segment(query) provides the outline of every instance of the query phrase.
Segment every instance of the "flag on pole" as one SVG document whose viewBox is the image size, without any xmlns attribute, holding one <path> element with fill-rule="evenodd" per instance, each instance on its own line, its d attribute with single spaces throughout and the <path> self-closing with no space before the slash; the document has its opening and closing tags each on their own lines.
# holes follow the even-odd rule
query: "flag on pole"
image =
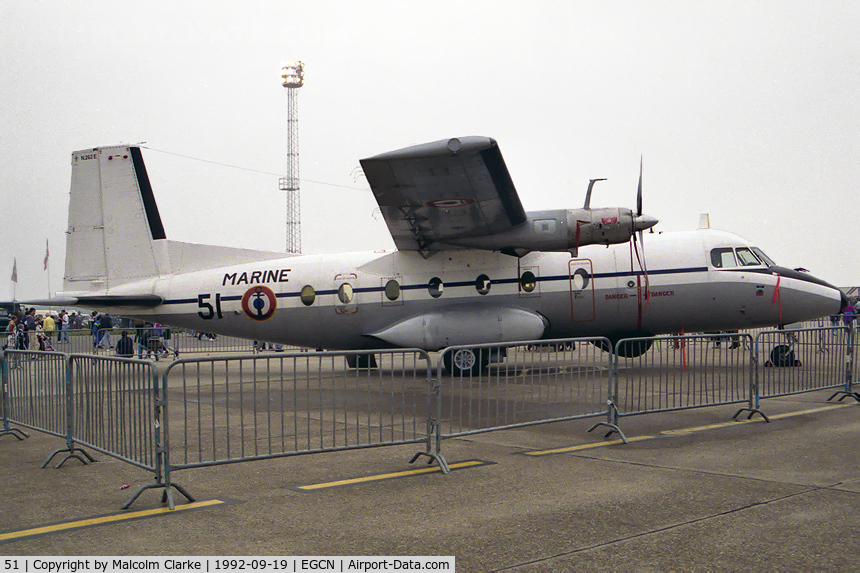
<svg viewBox="0 0 860 573">
<path fill-rule="evenodd" d="M 17 283 L 17 263 L 16 258 L 13 258 L 13 268 L 11 278 L 12 282 Z"/>
<path fill-rule="evenodd" d="M 47 270 L 48 266 L 49 254 L 48 239 L 46 239 L 46 254 L 44 260 L 44 270 Z"/>
</svg>

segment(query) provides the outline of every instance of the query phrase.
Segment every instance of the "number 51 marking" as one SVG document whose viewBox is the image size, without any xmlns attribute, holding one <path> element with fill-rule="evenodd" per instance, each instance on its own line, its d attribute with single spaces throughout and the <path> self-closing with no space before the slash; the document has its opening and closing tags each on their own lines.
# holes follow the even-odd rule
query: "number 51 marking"
<svg viewBox="0 0 860 573">
<path fill-rule="evenodd" d="M 215 293 L 215 305 L 214 309 L 211 303 L 205 301 L 211 297 L 211 294 L 199 294 L 197 298 L 198 307 L 205 310 L 198 311 L 198 314 L 202 319 L 207 320 L 212 319 L 217 315 L 218 320 L 223 318 L 221 306 L 221 297 L 220 293 Z"/>
</svg>

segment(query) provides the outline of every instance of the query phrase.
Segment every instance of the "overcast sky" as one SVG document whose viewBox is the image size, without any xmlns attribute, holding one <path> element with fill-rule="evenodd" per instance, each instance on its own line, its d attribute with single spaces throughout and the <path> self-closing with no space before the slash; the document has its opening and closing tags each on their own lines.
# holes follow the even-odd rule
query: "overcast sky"
<svg viewBox="0 0 860 573">
<path fill-rule="evenodd" d="M 595 188 L 592 206 L 634 206 L 640 155 L 644 156 L 644 211 L 661 219 L 657 231 L 695 230 L 701 213 L 709 213 L 712 226 L 749 238 L 783 266 L 802 267 L 840 286 L 859 285 L 857 230 L 860 219 L 860 3 L 852 1 L 710 2 L 487 1 L 369 2 L 15 2 L 0 2 L 1 192 L 0 298 L 11 298 L 13 257 L 17 257 L 17 298 L 40 298 L 62 289 L 71 151 L 103 145 L 145 142 L 144 156 L 169 239 L 282 251 L 285 247 L 285 197 L 278 189 L 278 176 L 286 170 L 286 96 L 278 78 L 282 61 L 303 60 L 306 82 L 298 93 L 303 253 L 392 248 L 392 242 L 358 166 L 358 159 L 409 145 L 457 136 L 480 135 L 497 139 L 525 209 L 581 207 L 589 178 L 609 178 Z M 49 272 L 43 270 L 46 239 L 50 245 Z"/>
</svg>

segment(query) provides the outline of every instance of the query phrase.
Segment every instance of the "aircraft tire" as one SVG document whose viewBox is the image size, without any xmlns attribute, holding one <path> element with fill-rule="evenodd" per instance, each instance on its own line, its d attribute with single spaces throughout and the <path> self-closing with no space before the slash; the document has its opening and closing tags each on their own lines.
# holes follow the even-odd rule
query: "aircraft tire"
<svg viewBox="0 0 860 573">
<path fill-rule="evenodd" d="M 788 345 L 776 345 L 770 353 L 770 362 L 776 367 L 787 367 L 794 366 L 800 361 L 796 361 L 794 353 Z"/>
<path fill-rule="evenodd" d="M 445 369 L 450 375 L 459 377 L 468 376 L 478 376 L 488 363 L 488 351 L 466 348 L 444 353 L 443 362 Z"/>
<path fill-rule="evenodd" d="M 653 346 L 653 339 L 642 339 L 640 340 L 630 340 L 618 346 L 618 356 L 625 358 L 635 358 L 644 354 Z M 630 333 L 628 334 L 620 334 L 609 338 L 609 345 L 603 340 L 594 340 L 590 342 L 605 352 L 615 353 L 617 341 L 627 338 L 636 338 L 646 336 L 642 333 Z"/>
<path fill-rule="evenodd" d="M 374 354 L 370 353 L 366 354 L 351 354 L 346 356 L 346 359 L 348 367 L 354 369 L 374 369 L 378 368 L 377 362 Z"/>
</svg>

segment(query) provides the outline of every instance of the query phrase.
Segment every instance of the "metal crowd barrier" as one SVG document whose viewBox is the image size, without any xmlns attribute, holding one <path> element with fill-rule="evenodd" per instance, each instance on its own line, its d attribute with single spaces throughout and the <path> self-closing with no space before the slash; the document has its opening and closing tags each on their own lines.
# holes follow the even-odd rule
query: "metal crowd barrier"
<svg viewBox="0 0 860 573">
<path fill-rule="evenodd" d="M 759 357 L 756 373 L 757 397 L 762 398 L 780 396 L 839 386 L 846 383 L 846 358 L 848 354 L 848 342 L 850 331 L 849 327 L 829 327 L 816 329 L 790 329 L 762 332 L 757 335 L 755 342 Z"/>
<path fill-rule="evenodd" d="M 60 437 L 67 437 L 69 428 L 66 412 L 67 396 L 66 355 L 61 353 L 14 350 L 7 349 L 4 354 L 3 367 L 4 423 L 13 422 L 21 426 Z"/>
<path fill-rule="evenodd" d="M 610 342 L 603 338 L 575 339 L 522 342 L 514 344 L 492 344 L 450 347 L 441 351 L 438 360 L 438 386 L 440 395 L 437 412 L 442 438 L 447 438 L 495 430 L 606 414 L 611 365 L 610 355 L 599 349 L 597 344 Z M 445 375 L 451 363 L 460 361 L 463 351 L 473 352 L 478 362 L 489 366 L 481 373 L 462 371 Z"/>
<path fill-rule="evenodd" d="M 71 371 L 71 402 L 72 436 L 75 442 L 127 462 L 140 468 L 154 472 L 158 469 L 155 434 L 158 418 L 158 380 L 152 363 L 128 359 L 72 355 L 69 359 Z"/>
<path fill-rule="evenodd" d="M 616 344 L 615 357 L 616 374 L 613 394 L 619 417 L 652 412 L 667 411 L 748 401 L 750 394 L 750 385 L 753 363 L 751 337 L 747 334 L 714 334 L 670 336 L 621 340 Z M 624 357 L 625 348 L 651 344 L 651 349 L 637 357 Z"/>
<path fill-rule="evenodd" d="M 418 350 L 377 350 L 371 355 L 359 352 L 291 353 L 272 356 L 253 355 L 213 358 L 184 358 L 170 364 L 164 376 L 169 406 L 164 428 L 169 437 L 165 475 L 180 469 L 317 452 L 425 442 L 430 458 L 428 434 L 428 404 L 430 399 L 432 364 L 426 352 Z"/>
<path fill-rule="evenodd" d="M 848 347 L 848 363 L 846 385 L 845 392 L 852 392 L 852 383 L 860 378 L 860 360 L 857 359 L 860 357 L 860 328 L 855 326 L 849 333 Z M 860 395 L 856 397 L 860 402 Z"/>
<path fill-rule="evenodd" d="M 310 453 L 413 443 L 426 445 L 411 460 L 425 454 L 447 472 L 441 446 L 445 438 L 542 423 L 604 416 L 606 425 L 623 436 L 617 420 L 625 416 L 748 401 L 750 411 L 760 413 L 760 398 L 841 386 L 845 389 L 833 395 L 860 400 L 852 385 L 858 374 L 856 328 L 833 327 L 742 333 L 722 333 L 619 340 L 611 354 L 609 339 L 597 338 L 539 341 L 446 348 L 439 353 L 436 367 L 426 351 L 397 349 L 356 352 L 297 352 L 179 359 L 159 370 L 153 361 L 55 352 L 7 351 L 1 354 L 3 435 L 14 432 L 9 422 L 67 439 L 67 449 L 59 451 L 87 463 L 77 452 L 91 459 L 80 444 L 155 473 L 155 482 L 140 488 L 124 507 L 128 507 L 146 488 L 165 488 L 165 498 L 173 508 L 172 487 L 192 501 L 192 497 L 171 479 L 171 473 L 183 469 Z"/>
</svg>

